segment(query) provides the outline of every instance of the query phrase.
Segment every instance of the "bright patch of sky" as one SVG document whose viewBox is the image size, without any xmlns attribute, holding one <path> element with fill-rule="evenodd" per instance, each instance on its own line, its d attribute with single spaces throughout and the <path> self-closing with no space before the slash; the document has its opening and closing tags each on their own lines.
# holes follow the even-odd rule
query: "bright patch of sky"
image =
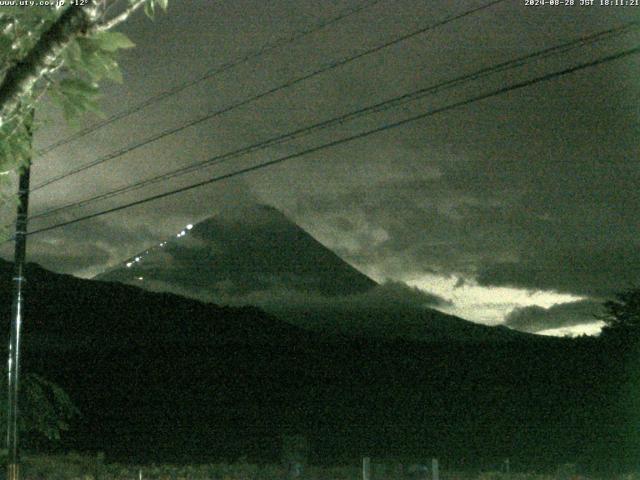
<svg viewBox="0 0 640 480">
<path fill-rule="evenodd" d="M 554 305 L 582 300 L 584 297 L 550 291 L 534 290 L 504 287 L 490 287 L 478 285 L 475 281 L 464 279 L 454 276 L 443 276 L 432 274 L 424 274 L 417 278 L 402 279 L 409 285 L 439 296 L 451 302 L 450 306 L 437 307 L 442 311 L 474 322 L 492 325 L 502 324 L 506 316 L 515 308 L 536 305 L 544 308 L 548 308 Z"/>
<path fill-rule="evenodd" d="M 598 335 L 605 322 L 599 321 L 597 322 L 588 323 L 567 327 L 563 327 L 545 330 L 537 332 L 536 334 L 552 336 L 571 336 L 569 337 L 584 335 Z"/>
</svg>

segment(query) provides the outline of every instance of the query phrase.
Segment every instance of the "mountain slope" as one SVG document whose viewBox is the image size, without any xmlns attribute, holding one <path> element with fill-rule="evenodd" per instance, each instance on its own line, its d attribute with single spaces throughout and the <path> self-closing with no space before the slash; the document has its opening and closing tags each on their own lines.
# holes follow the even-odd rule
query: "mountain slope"
<svg viewBox="0 0 640 480">
<path fill-rule="evenodd" d="M 38 373 L 64 387 L 84 415 L 67 434 L 67 448 L 106 451 L 108 459 L 129 462 L 190 462 L 234 460 L 243 455 L 262 461 L 277 462 L 282 434 L 303 433 L 312 441 L 315 462 L 352 461 L 368 451 L 372 456 L 464 457 L 477 462 L 506 457 L 539 462 L 566 462 L 577 458 L 612 458 L 620 447 L 607 436 L 619 411 L 602 412 L 601 400 L 621 391 L 616 383 L 602 380 L 621 377 L 606 366 L 608 359 L 618 358 L 589 340 L 581 342 L 542 338 L 537 341 L 491 342 L 482 336 L 478 342 L 457 342 L 449 334 L 432 343 L 378 340 L 362 337 L 324 339 L 280 321 L 255 308 L 227 308 L 115 283 L 90 281 L 53 273 L 29 264 L 24 325 L 23 371 Z M 10 310 L 11 265 L 0 261 L 0 314 L 7 318 Z M 436 321 L 449 333 L 452 324 L 477 329 L 487 328 L 450 318 Z M 557 435 L 558 424 L 570 418 L 567 437 Z"/>
<path fill-rule="evenodd" d="M 27 342 L 52 346 L 74 347 L 113 344 L 111 346 L 177 343 L 217 345 L 227 343 L 266 343 L 285 344 L 301 342 L 310 337 L 307 332 L 277 319 L 254 307 L 220 307 L 168 293 L 153 293 L 132 286 L 81 279 L 48 271 L 35 264 L 28 264 L 26 274 L 24 336 Z M 11 292 L 12 264 L 0 259 L 0 315 L 9 319 L 11 307 Z"/>
<path fill-rule="evenodd" d="M 430 307 L 436 306 L 441 299 L 400 284 L 378 284 L 345 262 L 277 210 L 269 206 L 255 205 L 212 217 L 194 226 L 190 225 L 173 237 L 126 260 L 116 267 L 100 275 L 96 279 L 136 285 L 152 291 L 168 291 L 215 303 L 257 306 L 290 323 L 325 334 L 393 338 L 427 341 L 507 341 L 529 335 L 504 328 L 487 327 L 444 314 Z"/>
<path fill-rule="evenodd" d="M 95 277 L 96 279 L 136 284 L 148 289 L 174 291 L 205 300 L 226 302 L 260 292 L 285 290 L 332 296 L 365 292 L 375 286 L 375 282 L 343 261 L 274 208 L 261 205 L 257 205 L 210 218 L 157 245 L 125 261 L 121 265 Z"/>
</svg>

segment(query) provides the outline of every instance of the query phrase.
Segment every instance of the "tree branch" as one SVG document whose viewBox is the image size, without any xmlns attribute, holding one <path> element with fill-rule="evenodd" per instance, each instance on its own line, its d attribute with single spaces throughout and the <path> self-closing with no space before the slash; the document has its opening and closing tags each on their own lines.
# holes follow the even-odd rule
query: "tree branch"
<svg viewBox="0 0 640 480">
<path fill-rule="evenodd" d="M 29 95 L 37 81 L 41 79 L 55 64 L 56 60 L 67 45 L 77 37 L 86 34 L 95 24 L 97 8 L 95 0 L 89 0 L 87 5 L 83 7 L 69 7 L 40 38 L 31 51 L 18 63 L 8 70 L 0 86 L 0 126 L 16 114 L 23 99 Z"/>
<path fill-rule="evenodd" d="M 140 8 L 145 4 L 147 0 L 134 0 L 125 10 L 118 15 L 114 17 L 108 21 L 97 26 L 96 29 L 98 31 L 104 31 L 109 30 L 113 28 L 127 20 L 130 15 Z"/>
</svg>

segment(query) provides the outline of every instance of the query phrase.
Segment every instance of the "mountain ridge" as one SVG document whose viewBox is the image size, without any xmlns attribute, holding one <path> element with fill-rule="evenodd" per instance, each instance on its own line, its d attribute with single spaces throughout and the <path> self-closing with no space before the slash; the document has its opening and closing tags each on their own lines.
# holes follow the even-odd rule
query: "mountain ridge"
<svg viewBox="0 0 640 480">
<path fill-rule="evenodd" d="M 279 343 L 298 342 L 309 338 L 308 332 L 278 319 L 255 307 L 227 307 L 206 303 L 169 293 L 150 292 L 135 286 L 76 278 L 71 275 L 54 273 L 30 262 L 26 267 L 25 310 L 24 335 L 26 339 L 36 336 L 39 342 L 51 343 L 51 338 L 64 338 L 61 344 L 69 347 L 70 343 L 77 342 L 88 346 L 96 342 L 105 342 L 108 338 L 136 343 L 146 340 L 161 342 L 181 340 L 185 342 L 218 344 L 231 342 L 258 343 Z M 11 302 L 10 296 L 13 264 L 0 259 L 0 313 L 9 318 Z"/>
<path fill-rule="evenodd" d="M 94 277 L 98 280 L 114 280 L 130 282 L 139 277 L 147 278 L 152 273 L 156 282 L 182 282 L 184 287 L 196 291 L 205 284 L 211 295 L 207 300 L 214 301 L 216 291 L 221 295 L 238 295 L 269 287 L 282 287 L 328 295 L 363 292 L 375 286 L 376 282 L 347 264 L 333 252 L 309 235 L 275 208 L 264 205 L 257 205 L 237 212 L 210 217 L 194 225 L 188 225 L 175 235 L 123 261 L 120 265 Z M 215 283 L 190 271 L 188 276 L 181 275 L 181 271 L 173 266 L 179 262 L 192 262 L 209 267 L 208 275 L 216 275 Z M 171 257 L 171 265 L 163 264 L 164 272 L 157 269 L 153 262 L 160 261 Z M 305 263 L 300 261 L 302 255 L 311 255 Z"/>
<path fill-rule="evenodd" d="M 472 341 L 474 336 L 484 340 L 505 340 L 509 337 L 523 337 L 529 335 L 514 330 L 484 326 L 433 309 L 442 299 L 399 283 L 378 284 L 339 257 L 274 207 L 256 204 L 236 210 L 230 209 L 193 225 L 189 224 L 178 233 L 123 261 L 94 279 L 136 285 L 151 291 L 168 291 L 200 300 L 233 305 L 254 305 L 292 324 L 321 334 L 397 338 L 421 341 L 454 340 L 445 332 L 449 323 L 453 334 Z"/>
<path fill-rule="evenodd" d="M 261 461 L 277 461 L 282 434 L 305 433 L 313 445 L 315 462 L 337 462 L 359 457 L 365 451 L 375 455 L 425 455 L 425 445 L 429 446 L 428 456 L 465 456 L 470 448 L 482 453 L 478 461 L 494 458 L 543 458 L 546 451 L 536 448 L 550 439 L 566 461 L 581 453 L 588 460 L 591 451 L 576 450 L 574 444 L 552 435 L 558 427 L 548 419 L 573 417 L 576 408 L 581 409 L 572 433 L 607 432 L 609 417 L 600 418 L 599 399 L 609 394 L 608 371 L 602 367 L 612 355 L 595 348 L 595 340 L 575 341 L 560 339 L 517 337 L 520 341 L 456 340 L 446 335 L 431 343 L 374 338 L 361 335 L 334 337 L 305 331 L 253 307 L 222 307 L 166 293 L 149 292 L 138 287 L 83 279 L 49 272 L 36 265 L 28 264 L 25 300 L 23 370 L 43 375 L 65 389 L 84 414 L 69 432 L 68 449 L 106 451 L 109 458 L 127 462 L 192 461 L 233 461 L 242 455 Z M 9 317 L 12 264 L 0 261 L 0 314 Z M 582 391 L 579 402 L 566 391 Z M 521 423 L 532 429 L 522 432 Z M 514 447 L 513 437 L 521 443 Z"/>
</svg>

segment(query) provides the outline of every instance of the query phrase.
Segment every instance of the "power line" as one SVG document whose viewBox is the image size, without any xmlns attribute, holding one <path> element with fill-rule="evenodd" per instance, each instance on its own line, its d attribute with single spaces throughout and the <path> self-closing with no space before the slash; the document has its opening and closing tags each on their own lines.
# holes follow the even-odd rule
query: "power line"
<svg viewBox="0 0 640 480">
<path fill-rule="evenodd" d="M 350 121 L 365 115 L 387 110 L 419 99 L 442 90 L 449 89 L 474 80 L 524 65 L 534 59 L 546 58 L 559 53 L 564 53 L 578 47 L 592 43 L 624 33 L 638 26 L 640 22 L 631 22 L 626 24 L 532 53 L 492 66 L 486 67 L 471 73 L 428 87 L 404 94 L 382 102 L 350 112 L 341 116 L 330 119 L 247 146 L 240 149 L 222 154 L 203 161 L 162 174 L 107 192 L 85 199 L 47 210 L 31 217 L 30 220 L 34 220 L 52 215 L 59 212 L 83 206 L 146 187 L 146 186 L 173 178 L 259 150 L 308 135 L 314 132 Z"/>
<path fill-rule="evenodd" d="M 354 55 L 347 57 L 291 80 L 246 99 L 202 116 L 180 126 L 166 130 L 137 143 L 131 145 L 120 150 L 106 155 L 68 172 L 49 179 L 33 187 L 30 191 L 34 192 L 44 187 L 123 155 L 156 141 L 179 132 L 213 118 L 294 86 L 319 75 L 343 66 L 419 35 L 423 34 L 446 24 L 465 17 L 503 2 L 507 0 L 494 0 L 484 5 L 446 18 L 433 24 L 397 37 L 380 45 L 376 46 Z"/>
<path fill-rule="evenodd" d="M 308 149 L 276 159 L 238 170 L 166 192 L 148 197 L 115 207 L 43 228 L 28 233 L 28 235 L 34 235 L 80 222 L 177 194 L 234 177 L 265 168 L 329 148 L 360 139 L 438 114 L 486 99 L 498 96 L 511 91 L 527 87 L 538 83 L 547 81 L 579 71 L 640 53 L 640 46 L 562 70 L 554 72 L 504 87 L 464 100 L 442 107 L 430 110 L 405 119 Z"/>
<path fill-rule="evenodd" d="M 153 104 L 175 95 L 191 87 L 244 63 L 262 56 L 278 48 L 295 42 L 300 39 L 317 32 L 375 5 L 384 0 L 372 0 L 353 8 L 347 9 L 342 13 L 325 21 L 320 22 L 306 30 L 298 31 L 294 35 L 277 40 L 239 58 L 226 63 L 207 72 L 201 76 L 182 83 L 168 90 L 148 98 L 142 102 L 112 116 L 96 124 L 83 129 L 68 137 L 53 143 L 37 152 L 38 156 L 43 156 L 60 147 L 79 139 L 108 125 L 131 115 Z"/>
</svg>

